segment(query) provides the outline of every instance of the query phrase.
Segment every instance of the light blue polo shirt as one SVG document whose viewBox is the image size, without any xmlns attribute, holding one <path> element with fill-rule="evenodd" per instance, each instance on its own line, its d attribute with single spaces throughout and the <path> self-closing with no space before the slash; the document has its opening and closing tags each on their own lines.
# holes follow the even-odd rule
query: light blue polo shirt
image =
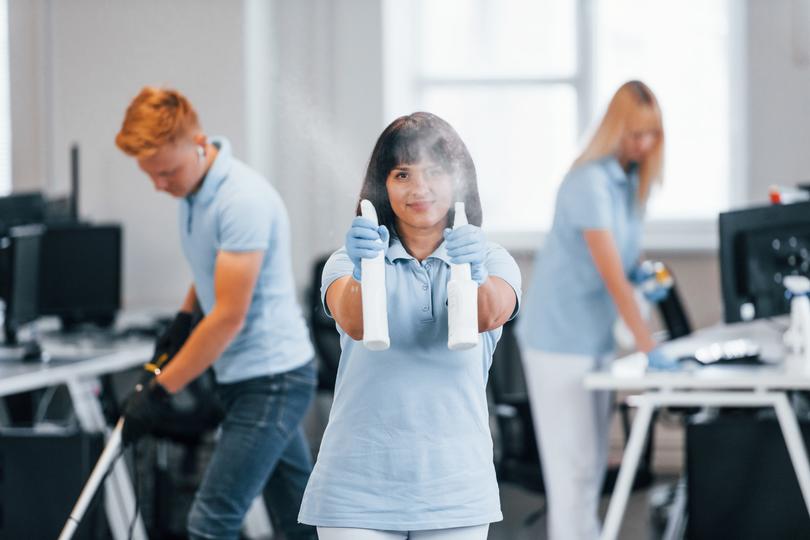
<svg viewBox="0 0 810 540">
<path fill-rule="evenodd" d="M 260 376 L 290 371 L 310 361 L 314 355 L 307 327 L 296 299 L 291 261 L 289 220 L 282 199 L 265 178 L 232 156 L 229 142 L 224 138 L 215 138 L 211 141 L 218 149 L 218 154 L 198 190 L 180 201 L 179 221 L 182 247 L 191 268 L 197 296 L 204 312 L 209 313 L 215 304 L 214 283 L 215 262 L 218 252 L 264 251 L 264 257 L 244 326 L 213 366 L 217 382 L 230 383 Z"/>
<path fill-rule="evenodd" d="M 639 260 L 642 231 L 642 211 L 637 202 L 638 176 L 635 171 L 628 176 L 614 157 L 606 157 L 583 165 L 569 172 L 561 184 L 557 196 L 553 223 L 542 248 L 538 251 L 521 318 L 517 324 L 517 332 L 522 344 L 541 351 L 600 356 L 614 351 L 612 328 L 617 317 L 615 304 L 597 270 L 583 235 L 584 229 L 605 229 L 613 235 L 626 275 Z"/>
<path fill-rule="evenodd" d="M 300 522 L 320 526 L 366 528 L 388 530 L 420 530 L 478 525 L 502 520 L 494 465 L 485 389 L 494 350 L 502 328 L 483 333 L 478 347 L 463 351 L 450 351 L 447 346 L 447 282 L 449 278 L 449 260 L 443 243 L 421 263 L 408 254 L 400 242 L 394 238 L 386 255 L 386 280 L 390 349 L 372 353 L 338 327 L 342 349 L 333 404 L 318 456 L 304 496 L 299 517 Z M 501 247 L 490 242 L 485 263 L 490 275 L 504 279 L 514 290 L 518 301 L 521 295 L 521 277 L 514 259 Z M 332 281 L 352 273 L 353 265 L 343 248 L 332 254 L 323 271 L 321 294 L 323 299 Z"/>
</svg>

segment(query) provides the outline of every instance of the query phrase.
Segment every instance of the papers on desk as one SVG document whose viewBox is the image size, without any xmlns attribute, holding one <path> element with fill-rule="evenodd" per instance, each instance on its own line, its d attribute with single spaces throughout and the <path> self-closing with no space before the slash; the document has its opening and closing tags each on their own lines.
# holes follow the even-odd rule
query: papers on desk
<svg viewBox="0 0 810 540">
<path fill-rule="evenodd" d="M 699 330 L 688 336 L 662 344 L 663 351 L 672 358 L 695 357 L 698 352 L 708 358 L 719 355 L 729 357 L 739 357 L 743 355 L 751 355 L 756 352 L 763 363 L 768 364 L 780 364 L 787 354 L 782 337 L 784 330 L 783 319 L 775 320 L 757 320 L 749 323 L 721 324 Z"/>
<path fill-rule="evenodd" d="M 695 361 L 682 363 L 683 369 L 672 371 L 647 371 L 645 354 L 635 353 L 617 359 L 603 369 L 586 375 L 584 385 L 591 389 L 635 390 L 710 389 L 714 390 L 767 389 L 810 389 L 810 374 L 791 369 L 782 337 L 784 328 L 773 321 L 756 320 L 750 323 L 739 323 L 731 325 L 720 325 L 700 330 L 690 335 L 662 344 L 664 353 L 673 358 L 693 356 L 699 349 L 721 343 L 742 339 L 748 340 L 759 347 L 762 364 L 740 364 L 717 362 L 707 365 L 702 365 Z M 737 345 L 748 347 L 744 342 Z"/>
<path fill-rule="evenodd" d="M 698 348 L 692 355 L 680 359 L 681 361 L 688 360 L 694 360 L 703 365 L 709 365 L 717 363 L 754 364 L 761 363 L 760 358 L 760 348 L 758 344 L 746 338 L 740 338 L 712 343 L 706 346 Z"/>
<path fill-rule="evenodd" d="M 641 352 L 637 352 L 624 357 L 617 361 L 612 362 L 610 370 L 612 375 L 619 377 L 628 377 L 632 378 L 641 376 L 646 372 L 647 362 L 647 355 Z"/>
<path fill-rule="evenodd" d="M 676 342 L 663 344 L 663 349 L 668 356 L 679 360 L 680 369 L 672 370 L 668 374 L 686 373 L 698 370 L 707 371 L 710 366 L 756 365 L 762 363 L 759 358 L 761 345 L 747 338 L 738 338 L 721 341 L 710 342 L 704 341 L 700 342 L 680 340 Z M 639 377 L 647 373 L 647 356 L 643 353 L 637 352 L 612 362 L 610 372 L 613 376 L 625 378 Z M 651 373 L 662 373 L 655 371 Z"/>
</svg>

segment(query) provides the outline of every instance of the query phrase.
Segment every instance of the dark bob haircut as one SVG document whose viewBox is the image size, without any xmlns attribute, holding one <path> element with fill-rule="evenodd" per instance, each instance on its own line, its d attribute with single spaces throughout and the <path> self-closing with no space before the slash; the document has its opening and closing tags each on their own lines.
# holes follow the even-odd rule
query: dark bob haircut
<svg viewBox="0 0 810 540">
<path fill-rule="evenodd" d="M 380 135 L 372 152 L 359 199 L 369 199 L 377 211 L 379 224 L 387 226 L 392 238 L 398 236 L 394 215 L 387 192 L 386 181 L 391 170 L 401 164 L 414 164 L 426 159 L 435 162 L 459 180 L 454 189 L 454 201 L 463 200 L 469 223 L 480 227 L 482 222 L 482 210 L 478 191 L 475 167 L 466 146 L 453 128 L 444 120 L 433 114 L 425 112 L 418 112 L 397 118 Z M 448 213 L 448 224 L 454 219 L 454 209 L 452 203 Z M 356 212 L 360 216 L 359 200 Z"/>
</svg>

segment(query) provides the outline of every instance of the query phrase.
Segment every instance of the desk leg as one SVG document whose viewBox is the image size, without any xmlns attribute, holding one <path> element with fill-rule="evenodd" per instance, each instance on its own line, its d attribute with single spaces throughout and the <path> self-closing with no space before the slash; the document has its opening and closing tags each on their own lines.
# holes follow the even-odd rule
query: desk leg
<svg viewBox="0 0 810 540">
<path fill-rule="evenodd" d="M 795 414 L 789 403 L 785 393 L 774 395 L 774 407 L 797 478 L 808 513 L 810 513 L 810 467 L 806 450 Z"/>
<path fill-rule="evenodd" d="M 653 403 L 642 396 L 639 400 L 640 405 L 633 423 L 628 445 L 625 449 L 616 484 L 609 503 L 607 514 L 600 538 L 604 540 L 615 540 L 618 536 L 622 519 L 642 452 L 647 433 L 649 428 L 654 408 Z"/>
<path fill-rule="evenodd" d="M 112 535 L 115 540 L 127 540 L 130 523 L 135 513 L 135 496 L 124 458 L 117 461 L 105 484 L 105 508 Z M 73 379 L 68 381 L 67 385 L 79 423 L 83 431 L 90 432 L 105 432 L 107 439 L 111 431 L 107 428 L 101 405 L 97 397 L 97 391 L 99 387 L 97 379 L 83 380 Z M 148 539 L 141 517 L 137 516 L 132 538 L 140 540 Z"/>
</svg>

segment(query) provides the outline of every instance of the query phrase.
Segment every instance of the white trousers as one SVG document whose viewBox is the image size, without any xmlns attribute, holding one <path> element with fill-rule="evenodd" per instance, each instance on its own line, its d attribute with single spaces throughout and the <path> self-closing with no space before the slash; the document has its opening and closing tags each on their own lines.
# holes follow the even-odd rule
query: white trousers
<svg viewBox="0 0 810 540">
<path fill-rule="evenodd" d="M 486 540 L 488 532 L 489 524 L 476 526 L 418 531 L 385 531 L 368 529 L 348 528 L 317 527 L 317 531 L 319 540 Z"/>
<path fill-rule="evenodd" d="M 610 357 L 595 358 L 589 356 L 549 353 L 524 347 L 521 352 L 535 430 L 537 435 L 548 508 L 548 537 L 552 540 L 596 540 L 600 531 L 598 511 L 601 488 L 607 466 L 609 425 L 613 397 L 612 392 L 587 390 L 583 385 L 583 377 L 589 372 L 610 361 Z"/>
</svg>

